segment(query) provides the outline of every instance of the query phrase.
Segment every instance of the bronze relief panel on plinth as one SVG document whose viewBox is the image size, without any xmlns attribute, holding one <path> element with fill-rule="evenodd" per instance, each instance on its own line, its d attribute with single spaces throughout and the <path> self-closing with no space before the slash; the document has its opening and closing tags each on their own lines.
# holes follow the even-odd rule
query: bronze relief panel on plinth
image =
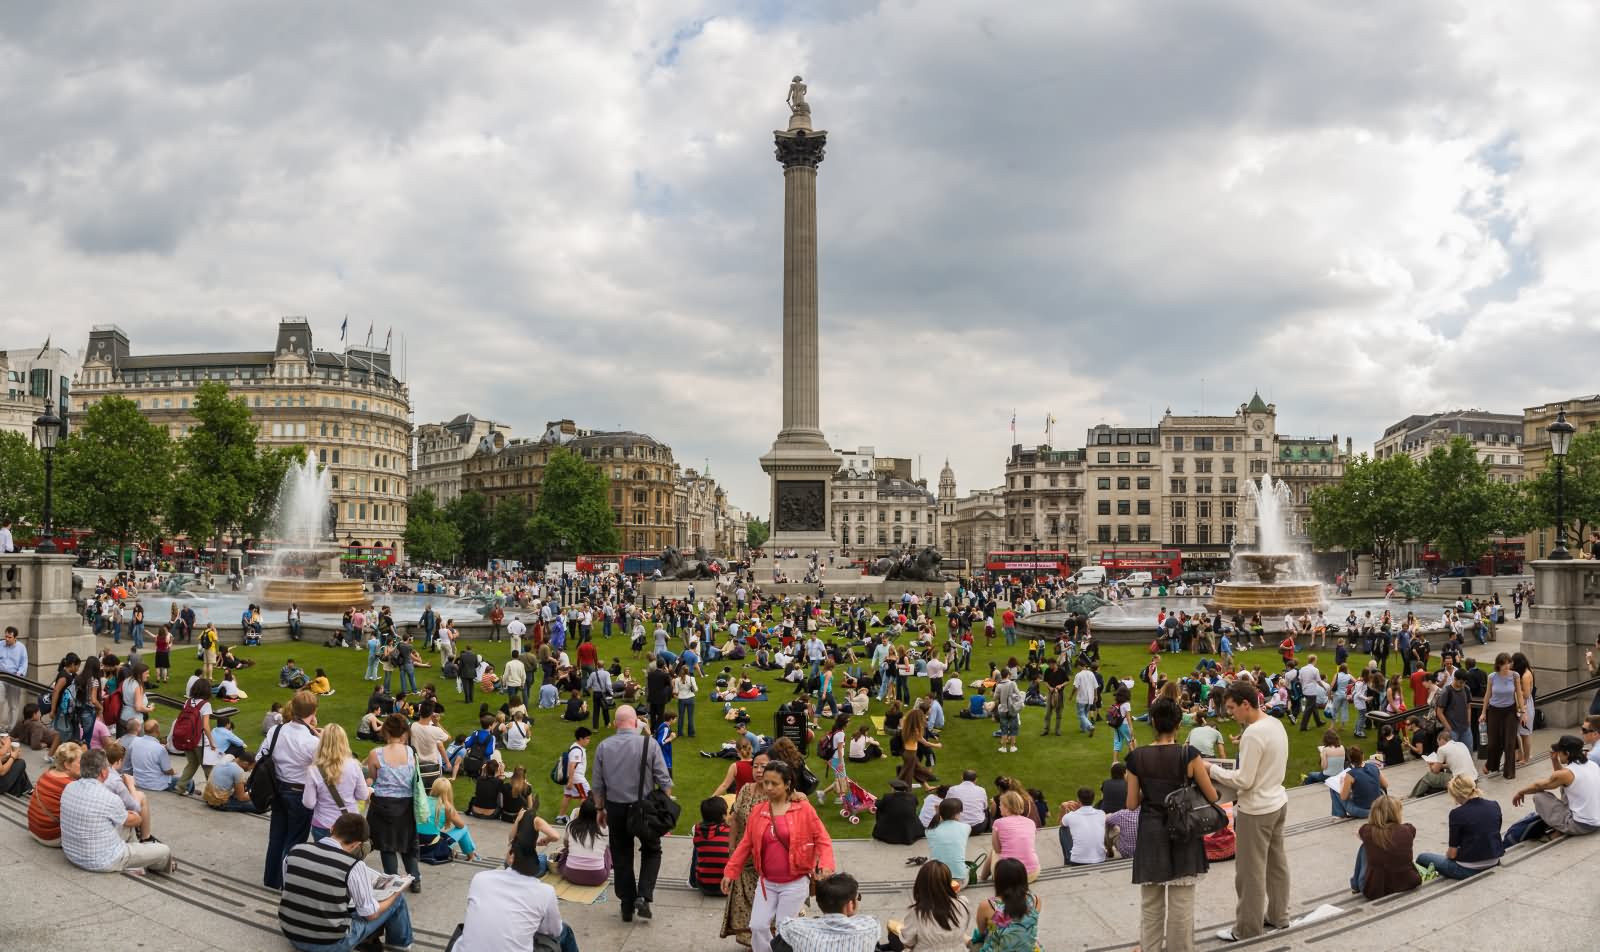
<svg viewBox="0 0 1600 952">
<path fill-rule="evenodd" d="M 819 480 L 779 480 L 776 485 L 775 523 L 774 532 L 821 532 L 827 530 L 826 517 L 826 482 Z"/>
</svg>

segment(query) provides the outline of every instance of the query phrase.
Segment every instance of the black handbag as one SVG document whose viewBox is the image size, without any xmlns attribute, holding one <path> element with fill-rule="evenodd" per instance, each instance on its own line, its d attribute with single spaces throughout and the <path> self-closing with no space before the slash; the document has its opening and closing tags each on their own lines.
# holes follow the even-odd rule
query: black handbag
<svg viewBox="0 0 1600 952">
<path fill-rule="evenodd" d="M 267 811 L 272 805 L 277 793 L 277 783 L 272 759 L 283 725 L 279 724 L 272 735 L 270 748 L 261 751 L 246 783 L 246 791 L 256 812 L 261 813 Z"/>
<path fill-rule="evenodd" d="M 1228 825 L 1228 816 L 1216 803 L 1208 800 L 1188 775 L 1185 767 L 1185 785 L 1169 794 L 1162 803 L 1169 839 L 1174 843 L 1190 842 L 1212 834 Z M 1180 764 L 1186 765 L 1188 760 L 1182 753 L 1187 747 L 1180 749 Z"/>
<path fill-rule="evenodd" d="M 630 813 L 627 832 L 642 839 L 659 839 L 674 829 L 681 812 L 681 806 L 651 781 L 649 792 L 643 795 Z M 648 755 L 653 741 L 646 736 L 643 740 L 639 770 L 639 789 L 643 792 L 650 777 L 648 767 Z"/>
</svg>

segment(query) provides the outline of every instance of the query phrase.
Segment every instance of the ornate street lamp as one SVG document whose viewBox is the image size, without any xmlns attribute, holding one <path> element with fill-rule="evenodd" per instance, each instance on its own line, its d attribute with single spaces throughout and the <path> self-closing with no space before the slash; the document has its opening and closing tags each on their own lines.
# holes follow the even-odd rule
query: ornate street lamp
<svg viewBox="0 0 1600 952">
<path fill-rule="evenodd" d="M 1547 428 L 1551 443 L 1551 450 L 1556 466 L 1556 527 L 1555 548 L 1546 557 L 1553 560 L 1570 560 L 1572 556 L 1566 547 L 1566 531 L 1564 509 L 1564 461 L 1577 428 L 1566 420 L 1564 407 L 1559 409 L 1556 421 Z"/>
<path fill-rule="evenodd" d="M 41 539 L 35 546 L 35 552 L 53 554 L 57 551 L 53 539 L 53 452 L 59 435 L 61 420 L 54 413 L 53 403 L 47 399 L 44 413 L 34 421 L 37 441 L 44 455 L 45 479 Z"/>
</svg>

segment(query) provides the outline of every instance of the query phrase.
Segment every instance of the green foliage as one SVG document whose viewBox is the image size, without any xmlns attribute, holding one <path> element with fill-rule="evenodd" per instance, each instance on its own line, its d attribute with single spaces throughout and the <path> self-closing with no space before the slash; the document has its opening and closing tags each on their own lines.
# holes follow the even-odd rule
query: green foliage
<svg viewBox="0 0 1600 952">
<path fill-rule="evenodd" d="M 1478 457 L 1477 452 L 1466 438 L 1457 436 L 1446 446 L 1436 446 L 1422 464 L 1414 506 L 1417 522 L 1417 538 L 1436 543 L 1442 556 L 1451 563 L 1472 562 L 1489 549 L 1491 536 L 1503 530 L 1507 511 L 1504 495 L 1490 480 L 1488 464 Z"/>
<path fill-rule="evenodd" d="M 466 563 L 476 567 L 486 566 L 492 548 L 493 534 L 486 497 L 476 491 L 467 491 L 449 503 L 443 512 L 456 531 L 460 553 Z"/>
<path fill-rule="evenodd" d="M 530 544 L 529 522 L 530 512 L 521 497 L 508 497 L 500 500 L 491 511 L 490 518 L 492 552 L 499 557 L 512 559 L 528 564 L 536 552 Z"/>
<path fill-rule="evenodd" d="M 1575 434 L 1563 465 L 1563 483 L 1564 513 L 1567 523 L 1569 544 L 1583 540 L 1589 531 L 1600 524 L 1600 431 L 1592 430 Z M 1523 484 L 1524 500 L 1520 530 L 1527 531 L 1555 526 L 1556 520 L 1555 465 L 1553 458 L 1536 479 Z"/>
<path fill-rule="evenodd" d="M 461 534 L 445 512 L 437 506 L 433 492 L 424 489 L 409 500 L 404 540 L 409 558 L 413 561 L 448 563 L 454 560 L 461 550 Z"/>
<path fill-rule="evenodd" d="M 90 406 L 83 424 L 56 449 L 60 481 L 57 496 L 63 500 L 63 523 L 86 527 L 102 539 L 117 542 L 121 554 L 131 541 L 152 540 L 159 534 L 162 515 L 167 511 L 171 491 L 172 445 L 165 430 L 149 422 L 129 399 L 111 396 Z"/>
<path fill-rule="evenodd" d="M 620 536 L 609 501 L 609 479 L 601 469 L 589 465 L 569 450 L 557 449 L 551 453 L 542 475 L 538 500 L 528 526 L 529 541 L 534 550 L 542 554 L 570 556 L 574 554 L 615 552 L 621 547 Z"/>
<path fill-rule="evenodd" d="M 259 428 L 243 399 L 235 399 L 224 382 L 208 380 L 198 388 L 192 411 L 198 423 L 178 446 L 179 467 L 168 517 L 169 528 L 188 535 L 198 548 L 206 538 L 216 540 L 219 560 L 222 556 L 222 538 L 232 529 L 249 536 L 262 534 L 274 513 L 283 476 L 290 462 L 304 456 L 303 447 L 269 449 L 258 446 Z"/>
<path fill-rule="evenodd" d="M 747 525 L 747 545 L 753 549 L 761 547 L 770 536 L 770 524 L 765 520 L 757 518 L 751 518 Z"/>
<path fill-rule="evenodd" d="M 1314 545 L 1323 549 L 1341 547 L 1354 551 L 1372 551 L 1385 566 L 1389 565 L 1397 546 L 1416 535 L 1418 492 L 1422 475 L 1409 457 L 1397 455 L 1383 460 L 1374 460 L 1363 454 L 1346 464 L 1344 479 L 1339 484 L 1320 488 L 1313 496 L 1310 530 Z"/>
<path fill-rule="evenodd" d="M 42 454 L 27 438 L 14 432 L 0 432 L 0 474 L 0 522 L 13 519 L 19 527 L 36 525 L 41 518 L 43 497 L 44 475 Z"/>
</svg>

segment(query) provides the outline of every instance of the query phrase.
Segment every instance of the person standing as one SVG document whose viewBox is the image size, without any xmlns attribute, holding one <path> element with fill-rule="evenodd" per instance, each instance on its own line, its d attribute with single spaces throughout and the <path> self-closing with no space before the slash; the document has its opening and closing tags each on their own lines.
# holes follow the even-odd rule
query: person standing
<svg viewBox="0 0 1600 952">
<path fill-rule="evenodd" d="M 673 695 L 671 680 L 666 661 L 658 656 L 646 675 L 646 700 L 648 705 L 649 721 L 652 729 L 660 723 L 667 706 Z"/>
<path fill-rule="evenodd" d="M 797 798 L 794 772 L 785 762 L 773 761 L 766 766 L 761 783 L 766 799 L 753 807 L 747 824 L 725 867 L 721 885 L 723 893 L 730 893 L 748 858 L 753 861 L 758 881 L 749 922 L 752 952 L 770 952 L 774 928 L 797 913 L 808 897 L 810 882 L 832 875 L 834 860 L 831 840 L 820 818 L 804 795 Z"/>
<path fill-rule="evenodd" d="M 595 772 L 592 796 L 604 811 L 609 829 L 613 869 L 622 922 L 631 922 L 636 913 L 645 920 L 653 917 L 651 906 L 661 862 L 661 838 L 637 834 L 631 828 L 631 818 L 647 795 L 658 788 L 670 794 L 673 783 L 660 748 L 651 738 L 640 732 L 636 709 L 629 705 L 620 705 L 614 717 L 615 733 L 600 743 L 595 751 Z M 636 878 L 634 866 L 635 839 L 639 843 L 640 863 Z"/>
<path fill-rule="evenodd" d="M 1095 674 L 1099 662 L 1094 662 L 1078 671 L 1073 680 L 1073 687 L 1080 732 L 1092 738 L 1095 730 L 1090 715 L 1100 691 L 1100 683 Z"/>
<path fill-rule="evenodd" d="M 994 702 L 999 732 L 999 742 L 998 753 L 1017 753 L 1016 740 L 1020 730 L 1020 715 L 1024 702 L 1024 697 L 1012 678 L 1008 668 L 1002 668 L 999 675 L 1000 679 L 994 690 Z"/>
<path fill-rule="evenodd" d="M 1502 651 L 1495 659 L 1495 669 L 1488 679 L 1488 687 L 1480 723 L 1485 741 L 1485 771 L 1492 773 L 1501 769 L 1503 756 L 1503 777 L 1508 780 L 1515 779 L 1517 758 L 1519 746 L 1517 732 L 1525 707 L 1521 678 L 1512 670 L 1512 655 Z"/>
<path fill-rule="evenodd" d="M 1238 899 L 1235 924 L 1216 933 L 1221 940 L 1231 942 L 1259 936 L 1267 924 L 1278 930 L 1289 926 L 1290 874 L 1284 837 L 1288 798 L 1283 783 L 1290 746 L 1282 722 L 1260 711 L 1257 687 L 1247 680 L 1235 680 L 1224 693 L 1224 710 L 1244 729 L 1239 738 L 1237 768 L 1230 769 L 1209 763 L 1209 778 L 1235 790 L 1235 827 L 1237 842 L 1236 894 Z"/>
<path fill-rule="evenodd" d="M 698 685 L 687 665 L 679 663 L 672 683 L 673 692 L 677 702 L 677 710 L 681 735 L 687 738 L 695 738 L 694 711 Z"/>
<path fill-rule="evenodd" d="M 1065 704 L 1065 694 L 1066 686 L 1071 679 L 1070 675 L 1060 663 L 1058 659 L 1052 658 L 1048 663 L 1046 671 L 1043 676 L 1043 680 L 1048 689 L 1043 729 L 1040 736 L 1049 735 L 1052 717 L 1054 720 L 1054 732 L 1059 737 L 1062 714 Z"/>
<path fill-rule="evenodd" d="M 303 805 L 304 788 L 308 771 L 312 769 L 320 741 L 320 733 L 316 720 L 318 697 L 307 690 L 296 691 L 289 705 L 291 721 L 276 728 L 268 741 L 266 753 L 270 753 L 276 786 L 270 818 L 269 839 L 264 861 L 263 884 L 273 890 L 281 889 L 284 882 L 284 859 L 291 848 L 306 841 L 311 827 L 312 811 Z"/>
</svg>

